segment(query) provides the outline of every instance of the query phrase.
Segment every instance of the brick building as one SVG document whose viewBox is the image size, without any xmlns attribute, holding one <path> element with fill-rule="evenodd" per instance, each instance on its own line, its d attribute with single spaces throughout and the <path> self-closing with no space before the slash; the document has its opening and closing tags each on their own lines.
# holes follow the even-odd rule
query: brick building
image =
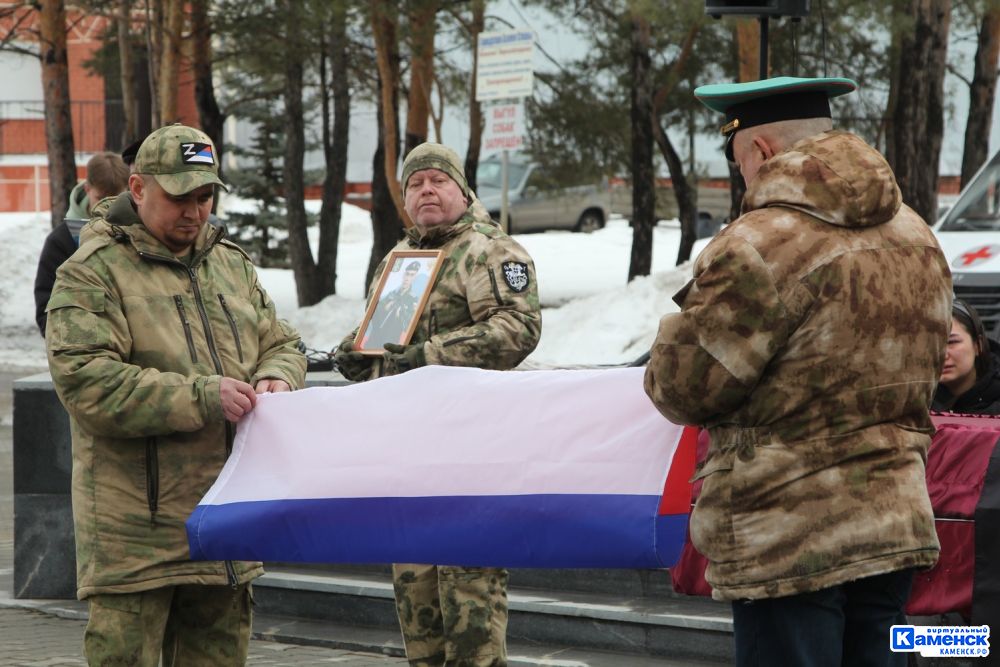
<svg viewBox="0 0 1000 667">
<path fill-rule="evenodd" d="M 6 82 L 0 89 L 0 212 L 25 211 L 47 211 L 49 207 L 49 190 L 40 63 L 37 57 L 6 51 L 0 53 L 0 77 Z M 67 11 L 67 43 L 72 121 L 79 179 L 84 177 L 86 163 L 94 153 L 106 150 L 121 151 L 123 119 L 120 99 L 109 99 L 107 82 L 84 66 L 99 49 L 110 22 L 106 17 L 83 14 L 72 8 Z M 179 78 L 178 105 L 179 121 L 197 125 L 197 113 L 194 101 L 194 83 L 189 66 L 182 60 Z M 19 34 L 29 33 L 38 17 L 36 9 L 24 8 L 26 20 L 19 24 Z M 0 39 L 10 31 L 19 14 L 0 20 Z M 34 48 L 30 38 L 17 42 L 21 48 Z M 0 10 L 19 3 L 0 2 Z"/>
</svg>

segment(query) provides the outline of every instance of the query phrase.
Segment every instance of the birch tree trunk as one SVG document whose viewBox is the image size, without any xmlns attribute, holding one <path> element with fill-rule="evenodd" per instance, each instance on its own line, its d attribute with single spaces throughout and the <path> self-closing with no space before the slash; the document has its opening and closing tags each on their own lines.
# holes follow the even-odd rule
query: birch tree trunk
<svg viewBox="0 0 1000 667">
<path fill-rule="evenodd" d="M 472 18 L 470 23 L 471 41 L 473 48 L 473 64 L 471 80 L 469 107 L 469 124 L 470 132 L 464 167 L 465 173 L 470 189 L 474 191 L 478 188 L 477 173 L 481 150 L 482 134 L 484 125 L 481 105 L 476 99 L 477 94 L 476 73 L 478 66 L 478 40 L 485 27 L 485 0 L 472 0 L 471 4 Z"/>
<path fill-rule="evenodd" d="M 330 86 L 323 86 L 332 93 L 333 103 L 332 130 L 330 124 L 329 94 L 323 94 L 323 145 L 326 170 L 323 186 L 319 226 L 320 230 L 317 264 L 320 298 L 336 293 L 336 268 L 342 205 L 345 191 L 348 151 L 351 94 L 348 75 L 349 53 L 349 43 L 347 35 L 347 14 L 345 2 L 333 2 L 326 49 L 331 69 Z"/>
<path fill-rule="evenodd" d="M 961 188 L 967 184 L 987 159 L 996 91 L 998 62 L 1000 62 L 1000 7 L 992 2 L 983 16 L 979 30 L 973 78 L 970 87 L 970 101 L 964 143 L 963 159 L 961 170 Z"/>
<path fill-rule="evenodd" d="M 404 157 L 411 150 L 428 139 L 428 130 L 431 107 L 431 94 L 434 82 L 434 43 L 436 31 L 436 22 L 435 17 L 440 5 L 439 0 L 411 0 L 409 4 L 409 40 L 411 54 L 410 65 L 410 84 L 408 98 Z"/>
<path fill-rule="evenodd" d="M 384 133 L 389 123 L 395 123 L 395 119 L 387 121 L 386 116 L 397 116 L 397 97 L 391 96 L 388 107 L 384 105 L 383 97 L 379 94 L 377 102 L 377 117 L 378 137 L 377 148 L 373 157 L 372 207 L 373 244 L 368 268 L 366 274 L 366 290 L 376 277 L 375 272 L 383 257 L 392 249 L 402 236 L 404 226 L 392 197 L 385 169 L 386 160 L 385 156 L 386 144 Z"/>
<path fill-rule="evenodd" d="M 750 19 L 742 19 L 737 22 L 734 31 L 734 37 L 738 69 L 738 82 L 745 82 L 757 80 L 759 73 L 759 47 L 760 27 L 757 21 Z M 734 220 L 740 216 L 743 196 L 747 187 L 739 170 L 730 165 L 729 171 L 730 177 L 730 208 L 729 219 Z"/>
<path fill-rule="evenodd" d="M 158 81 L 160 74 L 160 64 L 162 56 L 163 28 L 163 13 L 162 3 L 170 0 L 145 0 L 146 23 L 145 30 L 147 53 L 147 61 L 150 97 L 151 129 L 157 129 L 163 124 L 160 112 L 161 108 L 159 100 L 160 96 Z"/>
<path fill-rule="evenodd" d="M 372 28 L 376 51 L 376 60 L 378 72 L 380 102 L 384 109 L 392 109 L 393 112 L 383 114 L 381 122 L 382 131 L 383 169 L 388 190 L 397 211 L 397 215 L 406 227 L 410 227 L 412 223 L 404 210 L 402 193 L 397 175 L 397 168 L 399 157 L 399 129 L 395 109 L 400 76 L 397 33 L 398 7 L 395 0 L 374 0 L 371 4 Z"/>
<path fill-rule="evenodd" d="M 209 0 L 192 0 L 190 4 L 191 8 L 191 23 L 192 65 L 195 87 L 195 101 L 202 130 L 211 138 L 216 148 L 221 177 L 223 172 L 224 136 L 225 115 L 221 112 L 215 95 L 212 62 L 212 29 L 208 14 Z"/>
<path fill-rule="evenodd" d="M 652 234 L 655 223 L 655 177 L 653 167 L 653 136 L 651 119 L 653 112 L 653 91 L 651 75 L 650 36 L 649 23 L 634 6 L 630 18 L 630 70 L 631 102 L 630 112 L 631 136 L 632 216 L 633 237 L 628 278 L 629 282 L 638 276 L 649 275 L 651 270 L 652 244 Z"/>
<path fill-rule="evenodd" d="M 700 30 L 700 25 L 696 24 L 690 27 L 680 47 L 680 52 L 670 68 L 666 83 L 657 90 L 653 100 L 653 112 L 651 118 L 653 135 L 670 173 L 672 187 L 678 207 L 678 214 L 681 230 L 681 237 L 676 264 L 680 265 L 688 260 L 697 237 L 697 189 L 685 173 L 683 162 L 672 144 L 666 131 L 659 122 L 660 114 L 668 99 L 676 86 L 693 50 L 694 42 Z M 694 180 L 693 155 L 693 141 L 691 151 L 692 166 L 691 175 Z"/>
<path fill-rule="evenodd" d="M 160 45 L 162 50 L 159 62 L 159 115 L 162 125 L 178 121 L 177 97 L 184 12 L 184 0 L 162 0 L 164 12 L 163 37 Z"/>
<path fill-rule="evenodd" d="M 301 31 L 303 21 L 302 0 L 284 0 L 285 18 L 285 65 L 284 114 L 286 139 L 283 170 L 283 182 L 287 216 L 289 253 L 296 285 L 299 307 L 313 305 L 319 301 L 315 277 L 315 264 L 309 243 L 307 231 L 307 218 L 304 201 L 304 170 L 305 138 L 303 101 L 304 69 L 304 39 Z"/>
<path fill-rule="evenodd" d="M 44 120 L 47 150 L 50 191 L 51 224 L 53 228 L 62 223 L 68 209 L 69 196 L 76 182 L 75 154 L 69 86 L 65 4 L 63 0 L 43 0 L 40 4 L 39 36 L 40 42 L 41 75 L 44 101 Z"/>
<path fill-rule="evenodd" d="M 951 8 L 951 0 L 910 0 L 909 13 L 913 19 L 912 28 L 901 35 L 901 52 L 906 60 L 906 76 L 900 76 L 895 110 L 891 127 L 894 137 L 894 159 L 891 163 L 905 203 L 912 207 L 928 224 L 936 221 L 939 160 L 943 135 L 944 101 L 943 86 Z"/>
<path fill-rule="evenodd" d="M 117 14 L 115 18 L 117 27 L 117 36 L 120 66 L 120 75 L 123 117 L 124 118 L 123 135 L 120 139 L 121 146 L 125 146 L 138 139 L 138 112 L 133 52 L 131 46 L 131 0 L 119 0 Z"/>
</svg>

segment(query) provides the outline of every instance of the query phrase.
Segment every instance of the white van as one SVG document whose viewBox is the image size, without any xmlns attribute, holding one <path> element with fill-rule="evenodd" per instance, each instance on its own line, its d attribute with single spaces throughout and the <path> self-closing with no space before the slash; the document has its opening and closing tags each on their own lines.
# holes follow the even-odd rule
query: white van
<svg viewBox="0 0 1000 667">
<path fill-rule="evenodd" d="M 1000 152 L 997 152 L 981 169 L 963 190 L 954 204 L 933 228 L 951 269 L 955 295 L 976 308 L 990 337 L 1000 339 Z"/>
</svg>

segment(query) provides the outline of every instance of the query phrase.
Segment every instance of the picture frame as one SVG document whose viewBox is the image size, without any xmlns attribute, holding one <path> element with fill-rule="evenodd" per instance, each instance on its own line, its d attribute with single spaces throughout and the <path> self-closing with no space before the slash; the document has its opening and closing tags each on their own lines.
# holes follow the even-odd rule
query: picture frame
<svg viewBox="0 0 1000 667">
<path fill-rule="evenodd" d="M 442 255 L 442 250 L 394 250 L 389 255 L 354 341 L 355 350 L 364 354 L 381 355 L 385 353 L 384 343 L 408 344 L 415 331 L 440 267 Z"/>
</svg>

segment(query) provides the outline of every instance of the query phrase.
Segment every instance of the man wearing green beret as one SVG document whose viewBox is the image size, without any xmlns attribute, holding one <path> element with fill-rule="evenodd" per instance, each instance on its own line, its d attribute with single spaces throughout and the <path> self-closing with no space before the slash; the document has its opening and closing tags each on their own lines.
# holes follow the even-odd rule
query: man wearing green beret
<svg viewBox="0 0 1000 667">
<path fill-rule="evenodd" d="M 951 282 L 947 264 L 927 224 L 901 201 L 900 191 L 885 158 L 855 135 L 832 129 L 829 99 L 856 89 L 849 79 L 799 79 L 786 77 L 745 84 L 703 86 L 694 91 L 700 102 L 726 115 L 727 156 L 738 166 L 747 184 L 741 216 L 720 233 L 697 258 L 692 279 L 675 297 L 681 312 L 663 316 L 645 375 L 646 392 L 665 416 L 676 423 L 704 426 L 712 437 L 709 449 L 695 476 L 704 482 L 689 524 L 692 543 L 709 561 L 706 577 L 717 599 L 732 600 L 737 665 L 906 665 L 906 654 L 889 651 L 890 625 L 901 622 L 914 571 L 935 564 L 939 549 L 923 468 L 933 426 L 927 413 L 943 360 L 950 323 Z"/>
<path fill-rule="evenodd" d="M 451 149 L 431 141 L 414 148 L 403 162 L 404 208 L 414 224 L 394 250 L 441 249 L 441 265 L 409 345 L 386 343 L 383 357 L 364 356 L 353 348 L 357 330 L 345 337 L 335 356 L 340 372 L 350 380 L 361 381 L 400 373 L 425 365 L 468 366 L 498 370 L 512 369 L 523 361 L 537 345 L 541 330 L 541 318 L 534 264 L 524 248 L 499 228 L 469 188 L 460 159 Z M 466 567 L 397 563 L 393 568 L 396 605 L 408 660 L 415 667 L 502 667 L 506 665 L 507 587 L 508 575 L 506 569 L 478 567 L 473 563 Z M 386 257 L 375 273 L 380 276 L 387 268 Z"/>
<path fill-rule="evenodd" d="M 299 336 L 279 319 L 245 252 L 225 238 L 225 229 L 207 222 L 217 185 L 222 187 L 213 144 L 203 132 L 178 124 L 155 130 L 140 146 L 126 192 L 114 199 L 101 218 L 93 221 L 80 248 L 60 267 L 48 307 L 47 342 L 50 370 L 57 393 L 70 415 L 73 460 L 72 493 L 76 547 L 78 597 L 90 603 L 83 648 L 89 665 L 168 665 L 241 665 L 246 661 L 251 623 L 250 581 L 264 572 L 259 562 L 191 561 L 185 521 L 218 476 L 232 447 L 236 421 L 254 408 L 257 393 L 285 391 L 303 386 L 306 362 L 297 348 Z"/>
</svg>

